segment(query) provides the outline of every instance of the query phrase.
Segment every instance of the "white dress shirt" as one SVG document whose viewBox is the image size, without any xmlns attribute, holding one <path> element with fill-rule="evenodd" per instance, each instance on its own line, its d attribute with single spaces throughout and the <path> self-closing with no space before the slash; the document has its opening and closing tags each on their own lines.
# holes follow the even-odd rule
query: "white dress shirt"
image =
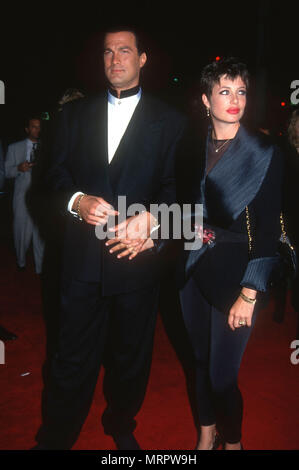
<svg viewBox="0 0 299 470">
<path fill-rule="evenodd" d="M 130 121 L 141 96 L 141 89 L 139 89 L 138 93 L 132 96 L 126 97 L 120 99 L 114 96 L 108 91 L 108 156 L 109 164 L 112 160 L 114 155 L 125 132 Z"/>
</svg>

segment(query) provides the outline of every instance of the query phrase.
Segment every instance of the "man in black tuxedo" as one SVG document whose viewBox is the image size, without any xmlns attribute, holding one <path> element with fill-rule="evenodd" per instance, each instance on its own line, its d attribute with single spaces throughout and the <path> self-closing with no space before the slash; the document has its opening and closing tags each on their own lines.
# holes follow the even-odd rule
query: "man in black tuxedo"
<svg viewBox="0 0 299 470">
<path fill-rule="evenodd" d="M 133 433 L 136 426 L 134 418 L 142 404 L 149 375 L 158 302 L 160 259 L 153 246 L 150 236 L 158 222 L 149 211 L 150 204 L 171 204 L 175 201 L 174 152 L 184 126 L 184 120 L 180 114 L 142 91 L 139 85 L 140 71 L 147 59 L 146 53 L 141 49 L 135 32 L 128 30 L 118 30 L 106 33 L 104 44 L 104 66 L 110 90 L 92 99 L 83 99 L 64 106 L 54 146 L 52 166 L 49 175 L 50 185 L 68 217 L 65 233 L 61 290 L 60 333 L 58 349 L 52 362 L 50 384 L 46 394 L 44 422 L 37 436 L 38 448 L 53 449 L 70 449 L 78 436 L 90 408 L 101 364 L 105 364 L 104 392 L 108 404 L 102 419 L 106 434 L 112 435 L 118 449 L 140 449 Z M 143 204 L 147 211 L 121 221 L 115 228 L 116 240 L 101 240 L 97 235 L 97 229 L 105 227 L 109 216 L 117 215 L 118 196 L 126 196 L 126 207 L 136 203 Z M 138 228 L 138 238 L 133 236 Z"/>
</svg>

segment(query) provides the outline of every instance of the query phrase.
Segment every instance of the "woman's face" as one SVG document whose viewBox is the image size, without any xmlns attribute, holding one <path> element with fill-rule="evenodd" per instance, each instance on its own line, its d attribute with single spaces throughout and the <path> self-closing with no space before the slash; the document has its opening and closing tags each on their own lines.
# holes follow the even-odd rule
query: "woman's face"
<svg viewBox="0 0 299 470">
<path fill-rule="evenodd" d="M 233 80 L 232 80 L 225 76 L 221 76 L 219 82 L 214 85 L 209 100 L 205 94 L 202 95 L 202 99 L 205 106 L 209 108 L 213 119 L 219 121 L 226 123 L 237 123 L 243 116 L 246 104 L 246 86 L 240 76 Z"/>
</svg>

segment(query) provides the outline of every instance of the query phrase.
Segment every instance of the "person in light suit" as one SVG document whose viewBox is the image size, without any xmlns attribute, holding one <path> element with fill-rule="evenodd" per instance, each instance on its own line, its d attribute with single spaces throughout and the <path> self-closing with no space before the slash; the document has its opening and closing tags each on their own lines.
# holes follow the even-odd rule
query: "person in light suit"
<svg viewBox="0 0 299 470">
<path fill-rule="evenodd" d="M 17 265 L 20 270 L 24 270 L 26 265 L 26 255 L 32 239 L 36 274 L 42 273 L 42 267 L 44 248 L 44 241 L 40 233 L 40 229 L 31 215 L 28 206 L 26 198 L 32 183 L 32 172 L 35 164 L 34 160 L 38 151 L 39 137 L 41 126 L 40 119 L 34 117 L 28 119 L 25 129 L 27 135 L 26 139 L 9 145 L 8 147 L 5 165 L 6 178 L 15 178 L 13 200 L 13 227 L 14 239 L 17 261 Z"/>
<path fill-rule="evenodd" d="M 52 362 L 50 383 L 46 390 L 43 422 L 37 436 L 37 449 L 70 449 L 78 437 L 89 410 L 105 350 L 105 365 L 104 392 L 108 404 L 102 418 L 105 433 L 112 436 L 118 449 L 140 449 L 133 433 L 136 423 L 134 418 L 142 405 L 150 369 L 154 331 L 157 313 L 161 263 L 157 252 L 144 249 L 154 247 L 150 236 L 156 222 L 149 210 L 151 202 L 171 204 L 176 201 L 174 170 L 174 158 L 176 145 L 183 131 L 184 119 L 178 112 L 141 90 L 139 83 L 140 70 L 145 65 L 147 57 L 134 30 L 120 29 L 106 33 L 103 52 L 105 73 L 110 88 L 96 97 L 84 98 L 63 106 L 54 146 L 52 162 L 48 177 L 49 184 L 59 201 L 61 210 L 67 219 L 64 240 L 60 305 L 60 332 L 57 350 Z M 110 241 L 97 239 L 95 227 L 105 227 L 109 215 L 116 215 L 118 196 L 126 196 L 126 207 L 136 203 L 143 204 L 147 211 L 127 219 L 114 227 L 116 238 Z M 144 228 L 139 239 L 133 240 L 137 224 Z"/>
</svg>

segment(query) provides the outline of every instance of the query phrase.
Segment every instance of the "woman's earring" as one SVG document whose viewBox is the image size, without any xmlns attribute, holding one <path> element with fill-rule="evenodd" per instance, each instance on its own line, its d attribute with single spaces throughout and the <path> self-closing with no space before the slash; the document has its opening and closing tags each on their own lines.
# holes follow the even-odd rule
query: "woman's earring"
<svg viewBox="0 0 299 470">
<path fill-rule="evenodd" d="M 207 106 L 206 110 L 207 112 L 207 117 L 210 117 L 210 110 Z"/>
</svg>

